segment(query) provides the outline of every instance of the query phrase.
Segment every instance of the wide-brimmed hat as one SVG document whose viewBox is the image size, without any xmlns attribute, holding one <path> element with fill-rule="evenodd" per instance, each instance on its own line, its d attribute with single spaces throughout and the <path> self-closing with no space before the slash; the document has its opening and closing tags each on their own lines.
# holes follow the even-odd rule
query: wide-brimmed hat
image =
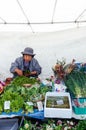
<svg viewBox="0 0 86 130">
<path fill-rule="evenodd" d="M 21 52 L 24 56 L 24 54 L 33 56 L 36 55 L 32 52 L 34 52 L 32 48 L 28 47 L 26 47 L 23 52 Z"/>
</svg>

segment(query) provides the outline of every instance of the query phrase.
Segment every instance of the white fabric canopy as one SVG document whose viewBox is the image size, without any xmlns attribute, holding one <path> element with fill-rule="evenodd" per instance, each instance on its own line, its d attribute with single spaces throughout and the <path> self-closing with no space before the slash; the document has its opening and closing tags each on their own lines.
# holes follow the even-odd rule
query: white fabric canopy
<svg viewBox="0 0 86 130">
<path fill-rule="evenodd" d="M 85 26 L 86 24 L 86 0 L 0 0 L 0 31 L 21 31 L 38 32 L 43 32 L 48 31 L 46 32 L 61 30 L 73 27 L 82 26 L 82 25 Z"/>
</svg>

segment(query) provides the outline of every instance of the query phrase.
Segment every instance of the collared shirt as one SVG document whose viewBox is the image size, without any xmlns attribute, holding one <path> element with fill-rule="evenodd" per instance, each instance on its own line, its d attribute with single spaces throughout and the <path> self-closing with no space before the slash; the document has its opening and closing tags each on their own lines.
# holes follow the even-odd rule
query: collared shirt
<svg viewBox="0 0 86 130">
<path fill-rule="evenodd" d="M 17 68 L 23 71 L 24 71 L 24 62 L 23 57 L 20 57 L 18 58 L 12 63 L 10 68 L 10 72 L 13 73 L 14 76 L 17 76 L 17 74 L 15 74 L 15 69 Z M 29 62 L 31 63 L 26 65 L 28 68 L 30 72 L 35 71 L 37 72 L 37 76 L 38 75 L 41 73 L 42 69 L 37 60 L 33 57 L 31 61 Z"/>
</svg>

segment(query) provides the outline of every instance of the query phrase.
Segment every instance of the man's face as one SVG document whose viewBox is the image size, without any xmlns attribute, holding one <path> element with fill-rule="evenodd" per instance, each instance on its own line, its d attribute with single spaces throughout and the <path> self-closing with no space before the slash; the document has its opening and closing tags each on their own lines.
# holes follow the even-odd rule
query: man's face
<svg viewBox="0 0 86 130">
<path fill-rule="evenodd" d="M 23 57 L 26 62 L 28 62 L 32 60 L 32 56 L 30 55 L 24 54 Z"/>
</svg>

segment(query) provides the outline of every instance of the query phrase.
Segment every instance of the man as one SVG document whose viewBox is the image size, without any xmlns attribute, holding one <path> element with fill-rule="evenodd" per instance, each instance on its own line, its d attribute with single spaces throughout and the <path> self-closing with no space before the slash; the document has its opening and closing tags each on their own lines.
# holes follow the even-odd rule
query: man
<svg viewBox="0 0 86 130">
<path fill-rule="evenodd" d="M 11 64 L 10 72 L 13 73 L 14 77 L 19 76 L 26 75 L 24 76 L 31 77 L 38 77 L 38 76 L 41 72 L 41 67 L 38 62 L 34 57 L 35 55 L 33 49 L 29 47 L 26 47 L 23 52 L 20 53 L 22 53 L 22 57 L 16 58 L 15 62 Z"/>
</svg>

